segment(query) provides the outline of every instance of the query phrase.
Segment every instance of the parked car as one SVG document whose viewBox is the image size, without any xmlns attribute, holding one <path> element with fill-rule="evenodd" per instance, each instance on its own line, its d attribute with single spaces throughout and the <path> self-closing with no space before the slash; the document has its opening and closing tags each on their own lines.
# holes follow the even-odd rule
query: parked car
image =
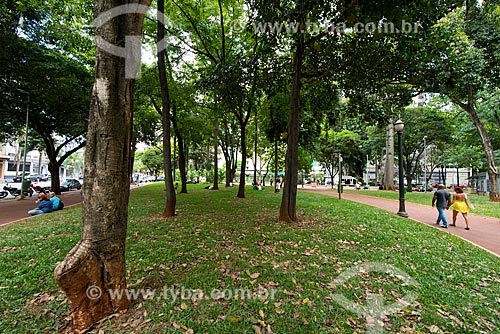
<svg viewBox="0 0 500 334">
<path fill-rule="evenodd" d="M 15 176 L 12 180 L 12 182 L 17 183 L 22 182 L 22 175 L 18 175 L 20 176 Z M 29 179 L 30 177 L 30 173 L 28 172 L 27 171 L 24 175 L 25 180 Z"/>
<path fill-rule="evenodd" d="M 66 179 L 60 184 L 60 188 L 61 192 L 68 191 L 76 189 L 76 190 L 80 190 L 82 186 L 80 182 L 76 179 Z"/>
<path fill-rule="evenodd" d="M 33 182 L 47 181 L 49 180 L 47 176 L 48 175 L 45 175 L 33 174 L 29 176 L 29 179 Z"/>
</svg>

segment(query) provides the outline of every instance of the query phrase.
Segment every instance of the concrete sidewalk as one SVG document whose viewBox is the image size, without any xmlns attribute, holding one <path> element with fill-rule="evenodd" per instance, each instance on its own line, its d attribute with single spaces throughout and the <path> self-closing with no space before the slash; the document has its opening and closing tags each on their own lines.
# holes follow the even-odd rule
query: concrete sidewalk
<svg viewBox="0 0 500 334">
<path fill-rule="evenodd" d="M 450 233 L 462 238 L 500 257 L 500 219 L 472 214 L 469 214 L 469 224 L 470 230 L 465 230 L 465 222 L 461 214 L 457 217 L 456 227 L 450 225 L 448 229 L 441 228 L 435 224 L 438 215 L 437 210 L 429 205 L 427 206 L 406 201 L 405 204 L 406 211 L 409 215 L 409 219 L 429 225 L 442 231 Z M 399 201 L 370 196 L 354 193 L 342 193 L 342 200 L 348 200 L 376 207 L 392 212 L 397 213 L 399 208 Z M 338 193 L 334 190 L 319 187 L 317 188 L 297 188 L 301 191 L 305 191 L 317 193 L 338 197 Z M 452 224 L 452 211 L 448 210 L 446 216 L 449 224 Z M 429 202 L 430 204 L 433 196 L 429 196 Z"/>
</svg>

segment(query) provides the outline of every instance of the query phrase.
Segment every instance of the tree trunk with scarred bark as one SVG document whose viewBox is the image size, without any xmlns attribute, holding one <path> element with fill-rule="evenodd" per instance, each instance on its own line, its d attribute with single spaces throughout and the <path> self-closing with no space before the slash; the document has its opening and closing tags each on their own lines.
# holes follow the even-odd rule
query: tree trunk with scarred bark
<svg viewBox="0 0 500 334">
<path fill-rule="evenodd" d="M 240 171 L 240 179 L 238 191 L 237 198 L 245 198 L 245 192 L 246 160 L 247 156 L 246 141 L 246 133 L 245 128 L 246 124 L 240 119 L 239 124 L 240 122 L 241 135 L 240 139 L 241 145 L 242 161 Z"/>
<path fill-rule="evenodd" d="M 392 117 L 388 123 L 386 130 L 386 147 L 385 154 L 386 152 L 385 161 L 383 186 L 384 190 L 395 190 L 394 179 L 394 157 L 395 153 L 394 144 L 394 129 Z"/>
<path fill-rule="evenodd" d="M 129 302 L 126 297 L 113 299 L 109 290 L 126 289 L 125 246 L 128 216 L 130 144 L 134 79 L 133 74 L 141 58 L 129 58 L 133 54 L 140 54 L 140 38 L 135 38 L 133 45 L 127 44 L 127 58 L 110 55 L 99 41 L 96 51 L 96 70 L 89 118 L 85 159 L 85 175 L 83 192 L 83 220 L 82 239 L 68 254 L 55 270 L 55 279 L 69 300 L 71 309 L 71 323 L 68 331 L 74 332 L 83 331 L 109 315 L 121 312 L 128 308 Z M 96 36 L 101 37 L 111 44 L 123 49 L 129 41 L 125 36 L 140 36 L 144 17 L 142 14 L 123 14 L 96 26 Z M 101 14 L 126 3 L 114 0 L 96 0 L 94 4 L 94 14 L 96 18 Z M 142 8 L 137 8 L 134 12 L 144 12 L 149 4 L 144 2 Z"/>
<path fill-rule="evenodd" d="M 177 106 L 174 104 L 172 107 L 172 123 L 175 135 L 178 141 L 179 158 L 179 167 L 181 182 L 181 189 L 180 193 L 187 193 L 187 183 L 186 160 L 186 151 L 185 149 L 184 138 L 183 138 L 177 123 Z"/>
<path fill-rule="evenodd" d="M 219 190 L 218 184 L 219 186 L 218 167 L 218 145 L 219 127 L 219 123 L 217 119 L 215 119 L 214 122 L 214 181 L 212 190 Z"/>
<path fill-rule="evenodd" d="M 300 115 L 300 99 L 303 57 L 305 48 L 304 35 L 300 33 L 296 42 L 296 48 L 294 60 L 294 71 L 292 83 L 291 104 L 288 125 L 288 140 L 286 158 L 286 172 L 282 186 L 284 184 L 279 219 L 286 222 L 293 223 L 298 221 L 296 210 L 296 202 L 298 175 L 298 151 L 299 137 Z"/>
<path fill-rule="evenodd" d="M 176 200 L 176 195 L 173 183 L 171 146 L 170 142 L 171 138 L 170 96 L 169 87 L 166 70 L 166 55 L 165 32 L 164 19 L 159 17 L 157 24 L 157 44 L 159 48 L 158 53 L 158 60 L 157 60 L 162 103 L 162 122 L 163 134 L 162 138 L 163 146 L 163 155 L 165 182 L 166 200 L 163 217 L 170 217 L 175 216 Z M 158 0 L 158 15 L 161 16 L 164 11 L 164 0 Z"/>
</svg>

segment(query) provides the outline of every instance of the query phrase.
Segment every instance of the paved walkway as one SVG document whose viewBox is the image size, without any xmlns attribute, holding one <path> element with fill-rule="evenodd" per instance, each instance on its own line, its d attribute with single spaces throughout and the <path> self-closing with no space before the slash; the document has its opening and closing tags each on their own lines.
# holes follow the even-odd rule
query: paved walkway
<svg viewBox="0 0 500 334">
<path fill-rule="evenodd" d="M 486 250 L 500 257 L 500 219 L 496 218 L 481 216 L 473 214 L 469 214 L 469 224 L 470 230 L 465 230 L 465 223 L 461 214 L 458 215 L 456 227 L 451 226 L 447 229 L 441 228 L 435 224 L 437 216 L 437 210 L 429 206 L 413 203 L 405 201 L 405 209 L 409 215 L 409 219 L 423 223 L 441 230 L 455 235 L 473 243 Z M 362 195 L 362 193 L 342 193 L 342 199 L 348 200 L 376 207 L 392 212 L 397 213 L 399 208 L 399 201 L 370 196 Z M 319 187 L 317 188 L 298 188 L 302 191 L 308 191 L 338 197 L 338 193 L 334 190 Z M 450 225 L 452 221 L 452 211 L 446 211 L 446 217 Z M 429 195 L 429 202 L 433 199 Z"/>
</svg>

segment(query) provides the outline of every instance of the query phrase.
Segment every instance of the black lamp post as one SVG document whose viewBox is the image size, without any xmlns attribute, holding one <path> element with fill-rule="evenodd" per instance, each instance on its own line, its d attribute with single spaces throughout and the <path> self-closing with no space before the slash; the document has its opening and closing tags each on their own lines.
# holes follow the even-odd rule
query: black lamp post
<svg viewBox="0 0 500 334">
<path fill-rule="evenodd" d="M 24 147 L 23 168 L 23 170 L 21 178 L 21 189 L 20 198 L 18 199 L 22 200 L 25 198 L 24 194 L 24 190 L 23 188 L 26 175 L 26 159 L 27 151 L 28 129 L 28 119 L 29 115 L 30 99 L 30 92 L 28 92 L 24 90 L 18 88 L 17 90 L 22 93 L 23 93 L 27 94 L 28 98 L 27 106 L 26 111 L 26 123 L 25 130 Z"/>
<path fill-rule="evenodd" d="M 424 173 L 424 192 L 427 193 L 427 181 L 426 164 L 427 160 L 426 157 L 427 153 L 426 146 L 426 142 L 427 136 L 425 136 L 423 137 L 424 147 L 424 152 L 423 150 L 424 158 L 424 167 L 423 165 Z"/>
<path fill-rule="evenodd" d="M 402 139 L 402 135 L 404 124 L 399 118 L 395 124 L 395 129 L 398 135 L 398 154 L 399 176 L 399 210 L 397 214 L 402 217 L 406 218 L 409 216 L 405 209 L 404 179 L 403 170 L 403 151 L 402 147 L 403 143 Z"/>
<path fill-rule="evenodd" d="M 338 155 L 339 159 L 339 178 L 338 193 L 339 201 L 342 197 L 342 195 L 341 195 L 343 191 L 342 182 L 342 163 L 343 159 L 341 154 L 339 151 Z M 333 178 L 332 181 L 333 183 Z"/>
</svg>

